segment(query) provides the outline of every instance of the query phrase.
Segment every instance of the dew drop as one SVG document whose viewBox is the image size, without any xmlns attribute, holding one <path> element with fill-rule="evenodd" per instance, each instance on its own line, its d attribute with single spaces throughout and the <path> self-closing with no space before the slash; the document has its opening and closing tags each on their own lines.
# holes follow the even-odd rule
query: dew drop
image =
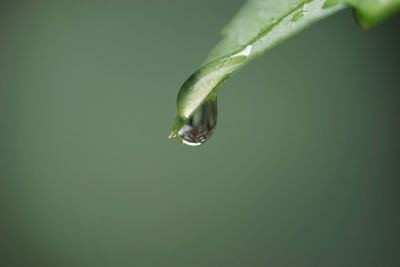
<svg viewBox="0 0 400 267">
<path fill-rule="evenodd" d="M 185 125 L 178 131 L 177 136 L 180 141 L 185 144 L 191 146 L 198 146 L 202 144 L 210 138 L 216 126 L 217 120 L 217 100 L 216 99 L 212 100 L 208 100 L 202 104 L 200 108 L 197 109 L 193 115 Z"/>
<path fill-rule="evenodd" d="M 323 6 L 324 9 L 327 8 L 333 7 L 334 6 L 340 3 L 339 2 L 338 0 L 326 0 Z"/>
<path fill-rule="evenodd" d="M 304 16 L 305 12 L 304 11 L 300 11 L 296 13 L 293 15 L 293 16 L 291 21 L 294 22 L 298 21 L 300 19 Z"/>
</svg>

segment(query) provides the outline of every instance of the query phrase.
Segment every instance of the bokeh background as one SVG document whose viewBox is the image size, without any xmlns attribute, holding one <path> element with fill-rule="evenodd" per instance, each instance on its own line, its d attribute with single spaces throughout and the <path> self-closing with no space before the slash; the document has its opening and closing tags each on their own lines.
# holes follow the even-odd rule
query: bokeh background
<svg viewBox="0 0 400 267">
<path fill-rule="evenodd" d="M 349 9 L 315 25 L 254 61 L 224 85 L 219 96 L 219 125 L 213 138 L 204 146 L 197 148 L 187 147 L 167 139 L 175 110 L 175 98 L 181 83 L 196 69 L 219 38 L 220 30 L 238 10 L 243 1 L 188 0 L 80 1 L 0 1 L 0 266 L 80 267 L 101 266 L 175 267 L 296 266 L 399 266 L 399 183 L 400 173 L 399 118 L 400 104 L 399 78 L 400 60 L 399 15 L 368 31 L 358 28 Z"/>
</svg>

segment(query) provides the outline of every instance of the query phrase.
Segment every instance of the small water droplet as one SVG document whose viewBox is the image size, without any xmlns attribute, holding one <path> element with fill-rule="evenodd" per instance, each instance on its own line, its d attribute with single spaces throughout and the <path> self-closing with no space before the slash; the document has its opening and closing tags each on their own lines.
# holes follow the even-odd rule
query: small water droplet
<svg viewBox="0 0 400 267">
<path fill-rule="evenodd" d="M 217 100 L 216 99 L 212 100 L 208 100 L 202 104 L 200 108 L 197 109 L 193 115 L 185 125 L 178 131 L 177 136 L 180 141 L 185 144 L 192 146 L 198 146 L 204 143 L 212 134 L 216 126 L 217 120 Z"/>
<path fill-rule="evenodd" d="M 339 2 L 338 0 L 326 0 L 323 6 L 324 9 L 332 7 L 340 3 Z"/>
<path fill-rule="evenodd" d="M 293 16 L 291 21 L 294 22 L 295 22 L 302 18 L 305 14 L 305 13 L 304 11 L 300 11 L 296 13 L 293 15 Z"/>
</svg>

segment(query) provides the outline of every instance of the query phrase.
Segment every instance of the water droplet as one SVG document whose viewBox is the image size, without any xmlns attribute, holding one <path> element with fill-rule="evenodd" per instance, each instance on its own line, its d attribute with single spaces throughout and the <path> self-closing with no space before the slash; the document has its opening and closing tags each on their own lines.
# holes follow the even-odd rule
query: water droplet
<svg viewBox="0 0 400 267">
<path fill-rule="evenodd" d="M 329 8 L 334 6 L 340 3 L 339 2 L 338 0 L 326 0 L 326 1 L 323 6 L 323 8 Z"/>
<path fill-rule="evenodd" d="M 304 11 L 300 11 L 296 13 L 293 15 L 293 16 L 291 21 L 294 22 L 298 21 L 300 19 L 304 16 L 305 12 Z"/>
<path fill-rule="evenodd" d="M 217 120 L 217 100 L 216 99 L 212 100 L 208 100 L 201 105 L 201 107 L 196 110 L 193 115 L 185 125 L 179 130 L 177 134 L 177 138 L 183 143 L 192 146 L 198 146 L 204 143 L 212 134 L 216 126 Z"/>
</svg>

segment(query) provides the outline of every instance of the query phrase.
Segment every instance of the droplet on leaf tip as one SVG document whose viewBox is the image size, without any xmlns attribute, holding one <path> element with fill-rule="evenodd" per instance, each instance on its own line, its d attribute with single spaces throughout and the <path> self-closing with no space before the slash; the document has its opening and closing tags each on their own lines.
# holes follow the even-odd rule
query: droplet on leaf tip
<svg viewBox="0 0 400 267">
<path fill-rule="evenodd" d="M 184 144 L 191 146 L 198 146 L 202 144 L 208 140 L 211 136 L 216 126 L 217 120 L 217 99 L 213 100 L 208 100 L 201 105 L 201 107 L 196 110 L 193 115 L 184 126 L 183 125 L 175 136 L 178 140 Z"/>
</svg>

